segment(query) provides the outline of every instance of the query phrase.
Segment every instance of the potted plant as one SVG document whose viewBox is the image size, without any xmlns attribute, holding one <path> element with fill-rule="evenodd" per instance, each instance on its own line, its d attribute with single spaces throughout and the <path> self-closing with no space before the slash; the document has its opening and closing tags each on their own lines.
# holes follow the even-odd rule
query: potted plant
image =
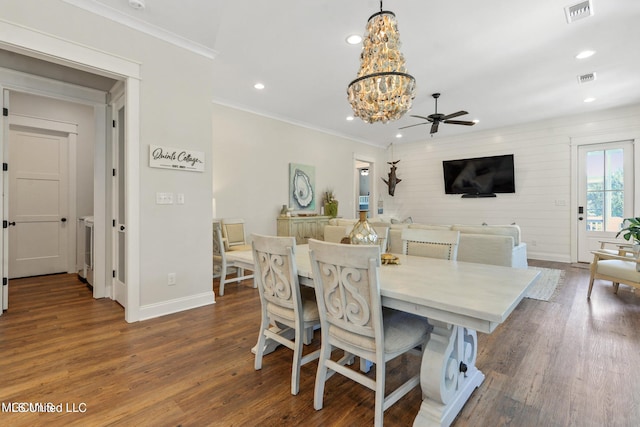
<svg viewBox="0 0 640 427">
<path fill-rule="evenodd" d="M 338 211 L 338 202 L 335 198 L 332 190 L 326 190 L 323 196 L 324 210 L 324 214 L 331 217 L 336 218 Z"/>
<path fill-rule="evenodd" d="M 617 233 L 616 237 L 619 237 L 620 235 L 634 245 L 634 252 L 640 247 L 640 216 L 635 218 L 626 218 L 623 223 L 624 228 L 623 228 Z"/>
</svg>

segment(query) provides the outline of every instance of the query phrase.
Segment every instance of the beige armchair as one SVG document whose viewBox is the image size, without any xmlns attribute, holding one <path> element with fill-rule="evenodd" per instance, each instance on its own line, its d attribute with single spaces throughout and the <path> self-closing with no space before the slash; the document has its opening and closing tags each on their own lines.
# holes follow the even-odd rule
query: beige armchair
<svg viewBox="0 0 640 427">
<path fill-rule="evenodd" d="M 636 288 L 640 288 L 640 261 L 639 254 L 627 251 L 622 254 L 616 254 L 608 252 L 598 251 L 593 251 L 594 258 L 591 264 L 591 272 L 587 298 L 590 298 L 595 279 L 611 281 L 613 284 L 614 293 L 617 293 L 620 283 Z"/>
</svg>

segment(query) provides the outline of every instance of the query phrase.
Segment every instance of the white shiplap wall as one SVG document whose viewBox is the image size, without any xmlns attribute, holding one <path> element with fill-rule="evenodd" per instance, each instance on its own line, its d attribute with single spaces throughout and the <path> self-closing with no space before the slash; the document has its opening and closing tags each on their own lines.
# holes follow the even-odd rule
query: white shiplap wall
<svg viewBox="0 0 640 427">
<path fill-rule="evenodd" d="M 529 258 L 572 262 L 572 228 L 578 227 L 571 211 L 575 173 L 572 169 L 572 142 L 576 137 L 593 136 L 602 143 L 619 139 L 620 135 L 640 139 L 640 105 L 626 108 L 492 130 L 482 131 L 481 126 L 461 136 L 446 137 L 447 125 L 442 125 L 434 138 L 427 138 L 424 142 L 393 145 L 393 160 L 400 160 L 397 173 L 402 182 L 397 185 L 394 198 L 384 193 L 384 215 L 403 219 L 411 215 L 414 222 L 437 224 L 463 223 L 468 224 L 506 224 L 517 223 L 522 228 L 522 238 L 528 245 Z M 463 199 L 458 195 L 444 195 L 442 161 L 514 153 L 516 194 L 498 194 L 496 198 Z M 640 186 L 636 175 L 636 208 Z M 391 149 L 387 154 L 387 160 L 391 161 Z M 635 165 L 640 165 L 637 151 Z"/>
</svg>

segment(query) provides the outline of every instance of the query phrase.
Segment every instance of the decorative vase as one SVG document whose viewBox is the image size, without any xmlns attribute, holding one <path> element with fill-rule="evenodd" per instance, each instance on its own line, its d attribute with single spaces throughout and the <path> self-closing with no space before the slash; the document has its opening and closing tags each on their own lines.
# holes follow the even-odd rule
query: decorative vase
<svg viewBox="0 0 640 427">
<path fill-rule="evenodd" d="M 378 242 L 378 237 L 375 231 L 372 226 L 368 223 L 367 218 L 367 210 L 362 210 L 358 213 L 360 214 L 359 221 L 354 225 L 353 229 L 349 235 L 349 239 L 352 245 L 353 244 L 376 245 Z"/>
<path fill-rule="evenodd" d="M 333 218 L 337 217 L 338 211 L 338 202 L 336 201 L 331 201 L 333 202 L 328 202 L 324 204 L 324 214 Z"/>
</svg>

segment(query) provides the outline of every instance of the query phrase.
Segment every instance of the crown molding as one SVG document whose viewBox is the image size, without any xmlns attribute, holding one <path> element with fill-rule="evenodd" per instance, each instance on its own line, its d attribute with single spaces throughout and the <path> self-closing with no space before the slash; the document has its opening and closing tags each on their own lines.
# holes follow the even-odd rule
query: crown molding
<svg viewBox="0 0 640 427">
<path fill-rule="evenodd" d="M 210 59 L 215 59 L 218 52 L 210 48 L 154 25 L 142 20 L 130 16 L 106 5 L 94 0 L 62 0 L 66 3 L 95 14 L 156 38 Z"/>
</svg>

